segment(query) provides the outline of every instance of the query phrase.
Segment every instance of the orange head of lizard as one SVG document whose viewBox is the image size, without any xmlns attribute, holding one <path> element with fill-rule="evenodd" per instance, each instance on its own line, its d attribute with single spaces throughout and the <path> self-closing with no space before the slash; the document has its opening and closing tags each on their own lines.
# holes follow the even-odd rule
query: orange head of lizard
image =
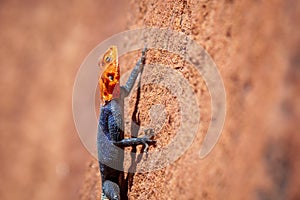
<svg viewBox="0 0 300 200">
<path fill-rule="evenodd" d="M 101 76 L 100 74 L 99 80 L 100 96 L 102 104 L 106 104 L 104 103 L 110 101 L 114 98 L 119 98 L 120 94 L 120 86 L 119 82 L 120 78 L 120 70 L 118 62 L 118 56 L 117 47 L 115 46 L 111 46 L 105 53 L 102 59 L 100 59 L 99 63 L 99 67 L 102 67 L 103 70 Z"/>
</svg>

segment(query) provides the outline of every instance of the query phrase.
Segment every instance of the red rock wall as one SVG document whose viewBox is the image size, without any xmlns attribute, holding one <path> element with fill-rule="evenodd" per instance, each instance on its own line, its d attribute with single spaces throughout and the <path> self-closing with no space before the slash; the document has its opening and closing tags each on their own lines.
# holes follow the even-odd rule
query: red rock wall
<svg viewBox="0 0 300 200">
<path fill-rule="evenodd" d="M 161 170 L 144 174 L 135 174 L 133 181 L 133 186 L 129 194 L 129 199 L 299 199 L 299 175 L 300 171 L 299 148 L 300 138 L 299 134 L 300 106 L 299 96 L 300 86 L 300 38 L 299 29 L 300 7 L 299 1 L 236 1 L 232 0 L 212 1 L 195 0 L 181 1 L 170 0 L 168 1 L 151 0 L 147 1 L 132 1 L 129 16 L 129 28 L 154 27 L 168 28 L 186 33 L 204 47 L 212 57 L 217 65 L 223 78 L 226 90 L 227 112 L 225 124 L 221 137 L 213 151 L 203 160 L 199 159 L 199 152 L 203 139 L 203 134 L 207 129 L 209 118 L 209 108 L 201 118 L 202 122 L 199 133 L 188 151 L 173 164 Z M 165 52 L 149 52 L 148 61 L 166 64 L 182 73 L 186 79 L 191 82 L 195 81 L 194 87 L 198 88 L 197 95 L 201 108 L 208 108 L 210 100 L 207 96 L 207 90 L 201 79 L 193 74 L 188 65 L 181 62 L 179 58 Z M 171 130 L 164 130 L 158 138 L 172 134 L 176 128 L 171 126 Z M 146 108 L 150 105 L 148 101 L 141 101 L 141 108 Z M 170 115 L 177 116 L 176 105 Z M 172 137 L 164 141 L 160 145 L 167 144 Z M 86 179 L 89 184 L 97 179 Z M 177 58 L 177 64 L 168 62 Z M 151 90 L 149 96 L 155 95 L 155 90 Z M 96 168 L 89 174 L 98 172 Z M 94 199 L 87 196 L 82 199 Z M 163 95 L 158 96 L 163 99 Z"/>
</svg>

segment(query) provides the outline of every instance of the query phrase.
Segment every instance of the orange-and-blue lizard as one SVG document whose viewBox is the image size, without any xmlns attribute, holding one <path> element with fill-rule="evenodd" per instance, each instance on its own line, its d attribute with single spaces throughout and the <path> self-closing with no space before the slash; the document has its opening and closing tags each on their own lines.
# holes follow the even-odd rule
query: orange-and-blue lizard
<svg viewBox="0 0 300 200">
<path fill-rule="evenodd" d="M 143 49 L 141 57 L 132 71 L 128 80 L 124 86 L 120 86 L 120 69 L 118 61 L 118 54 L 116 46 L 111 46 L 106 52 L 103 57 L 99 62 L 99 67 L 103 67 L 103 71 L 99 78 L 99 83 L 101 104 L 97 138 L 98 159 L 102 181 L 102 198 L 106 197 L 109 199 L 120 200 L 122 195 L 122 182 L 124 178 L 124 173 L 120 170 L 123 166 L 124 156 L 124 148 L 129 146 L 144 145 L 147 152 L 148 144 L 156 143 L 151 139 L 151 136 L 146 135 L 139 138 L 124 138 L 124 125 L 123 121 L 124 111 L 124 98 L 129 95 L 139 74 L 145 65 L 145 56 L 147 49 Z M 151 133 L 150 135 L 153 135 L 153 130 L 149 129 Z"/>
</svg>

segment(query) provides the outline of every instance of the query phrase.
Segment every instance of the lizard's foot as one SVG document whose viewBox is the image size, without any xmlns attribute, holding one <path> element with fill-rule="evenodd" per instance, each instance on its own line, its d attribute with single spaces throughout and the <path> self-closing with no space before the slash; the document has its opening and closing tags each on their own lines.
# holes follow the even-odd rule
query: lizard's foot
<svg viewBox="0 0 300 200">
<path fill-rule="evenodd" d="M 109 200 L 102 191 L 101 198 L 101 200 Z"/>
<path fill-rule="evenodd" d="M 155 144 L 156 142 L 156 140 L 152 140 L 151 138 L 155 135 L 154 130 L 150 128 L 151 129 L 148 129 L 144 130 L 145 136 L 141 137 L 140 139 L 141 139 L 144 146 L 144 152 L 147 153 L 147 151 L 150 143 L 151 144 Z"/>
<path fill-rule="evenodd" d="M 145 129 L 144 131 L 145 135 L 149 137 L 150 138 L 152 138 L 155 134 L 154 129 L 150 128 L 149 129 Z"/>
</svg>

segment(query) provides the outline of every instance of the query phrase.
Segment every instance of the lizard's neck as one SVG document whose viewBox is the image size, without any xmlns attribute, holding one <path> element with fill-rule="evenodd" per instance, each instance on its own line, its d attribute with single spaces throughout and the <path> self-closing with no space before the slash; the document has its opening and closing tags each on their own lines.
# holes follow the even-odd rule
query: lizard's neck
<svg viewBox="0 0 300 200">
<path fill-rule="evenodd" d="M 121 104 L 122 104 L 121 98 L 114 98 L 114 99 L 107 101 L 104 102 L 103 106 L 106 106 L 110 104 L 115 104 L 116 103 L 120 105 Z"/>
</svg>

